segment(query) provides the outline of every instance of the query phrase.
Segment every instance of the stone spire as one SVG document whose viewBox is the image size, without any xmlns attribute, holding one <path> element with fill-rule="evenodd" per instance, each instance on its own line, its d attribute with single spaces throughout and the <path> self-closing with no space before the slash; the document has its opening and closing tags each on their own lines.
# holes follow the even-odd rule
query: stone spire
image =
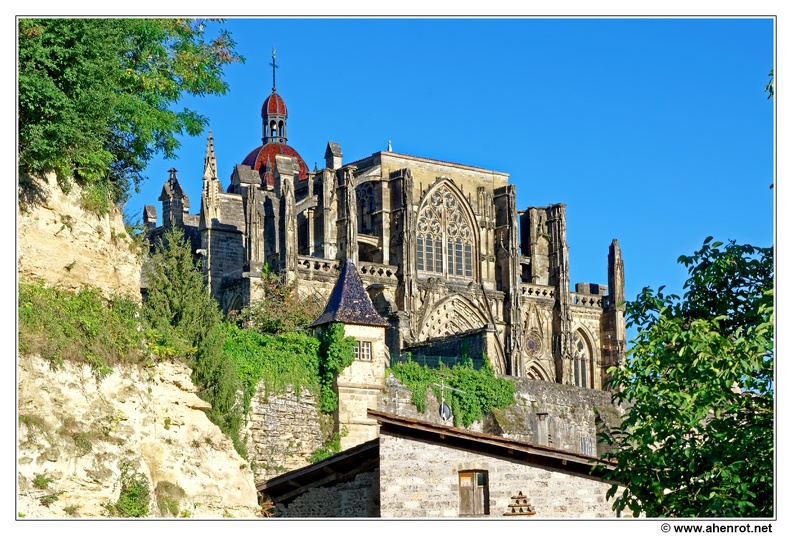
<svg viewBox="0 0 792 536">
<path fill-rule="evenodd" d="M 204 164 L 202 202 L 203 207 L 202 214 L 205 219 L 205 225 L 211 226 L 211 221 L 218 218 L 219 197 L 220 189 L 220 182 L 217 175 L 217 167 L 212 134 L 210 130 L 208 137 L 206 154 Z"/>
<path fill-rule="evenodd" d="M 204 181 L 218 178 L 217 173 L 217 166 L 212 133 L 213 132 L 209 131 L 207 145 L 206 154 L 204 162 L 204 172 L 203 177 Z"/>
</svg>

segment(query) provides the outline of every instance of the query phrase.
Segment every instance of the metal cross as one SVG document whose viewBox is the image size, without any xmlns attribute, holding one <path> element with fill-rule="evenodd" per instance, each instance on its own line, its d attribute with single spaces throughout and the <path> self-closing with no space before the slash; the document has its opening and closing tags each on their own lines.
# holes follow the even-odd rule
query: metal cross
<svg viewBox="0 0 792 536">
<path fill-rule="evenodd" d="M 273 45 L 272 52 L 272 62 L 269 64 L 272 66 L 273 70 L 273 78 L 272 91 L 275 92 L 276 90 L 275 73 L 275 69 L 279 68 L 278 67 L 275 62 L 276 56 L 276 50 Z"/>
</svg>

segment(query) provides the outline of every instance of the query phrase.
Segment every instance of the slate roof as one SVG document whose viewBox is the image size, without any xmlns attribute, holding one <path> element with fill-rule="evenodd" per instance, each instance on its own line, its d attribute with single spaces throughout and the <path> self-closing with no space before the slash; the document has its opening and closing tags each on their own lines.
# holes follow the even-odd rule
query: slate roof
<svg viewBox="0 0 792 536">
<path fill-rule="evenodd" d="M 342 268 L 323 313 L 309 326 L 314 327 L 340 321 L 345 324 L 352 324 L 374 326 L 390 327 L 390 323 L 377 312 L 364 286 L 361 278 L 353 262 L 347 259 Z"/>
</svg>

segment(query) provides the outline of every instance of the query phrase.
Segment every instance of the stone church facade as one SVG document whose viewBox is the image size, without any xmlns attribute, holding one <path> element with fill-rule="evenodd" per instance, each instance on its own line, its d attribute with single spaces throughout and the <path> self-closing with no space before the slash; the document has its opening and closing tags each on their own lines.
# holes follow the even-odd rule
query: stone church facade
<svg viewBox="0 0 792 536">
<path fill-rule="evenodd" d="M 604 387 L 606 368 L 619 362 L 625 352 L 624 269 L 617 239 L 609 245 L 607 285 L 578 283 L 572 291 L 566 237 L 566 208 L 563 204 L 517 209 L 515 188 L 506 173 L 385 150 L 346 164 L 339 144 L 331 142 L 326 147 L 324 168 L 309 171 L 301 155 L 287 144 L 287 107 L 275 87 L 262 106 L 262 143 L 235 166 L 227 188 L 220 182 L 211 132 L 208 139 L 199 212 L 191 215 L 189 202 L 173 169 L 161 193 L 162 226 L 157 227 L 157 210 L 149 204 L 144 211 L 144 222 L 152 238 L 171 226 L 182 227 L 200 258 L 206 283 L 224 311 L 240 310 L 261 297 L 256 292 L 265 264 L 304 294 L 327 300 L 347 258 L 353 262 L 376 309 L 387 320 L 386 343 L 390 352 L 451 356 L 466 352 L 473 358 L 487 357 L 496 373 L 597 389 Z"/>
</svg>

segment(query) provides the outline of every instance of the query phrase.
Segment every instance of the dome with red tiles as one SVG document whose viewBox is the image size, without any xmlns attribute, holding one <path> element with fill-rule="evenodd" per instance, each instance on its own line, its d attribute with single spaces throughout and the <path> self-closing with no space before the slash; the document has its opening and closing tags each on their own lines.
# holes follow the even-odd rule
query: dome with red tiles
<svg viewBox="0 0 792 536">
<path fill-rule="evenodd" d="M 282 115 L 288 118 L 288 112 L 284 101 L 274 90 L 265 100 L 263 104 L 261 113 L 262 117 L 273 114 Z"/>
<path fill-rule="evenodd" d="M 298 179 L 302 181 L 307 179 L 308 167 L 298 152 L 286 144 L 270 142 L 251 151 L 241 164 L 249 166 L 258 171 L 262 179 L 262 184 L 274 185 L 274 181 L 271 172 L 267 173 L 266 165 L 268 160 L 271 166 L 275 166 L 275 157 L 278 155 L 296 157 L 299 168 Z"/>
</svg>

